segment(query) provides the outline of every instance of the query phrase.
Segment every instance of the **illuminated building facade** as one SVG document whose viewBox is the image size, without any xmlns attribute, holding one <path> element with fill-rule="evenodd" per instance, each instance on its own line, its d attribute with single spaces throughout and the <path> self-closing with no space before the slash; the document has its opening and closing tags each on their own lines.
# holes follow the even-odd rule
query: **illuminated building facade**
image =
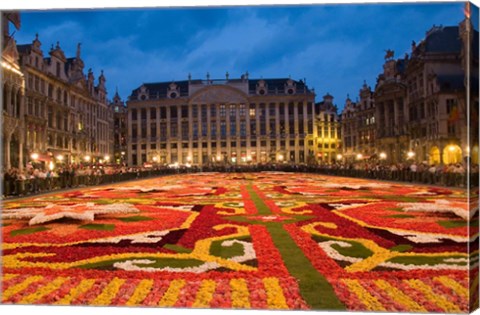
<svg viewBox="0 0 480 315">
<path fill-rule="evenodd" d="M 24 125 L 25 153 L 29 161 L 33 153 L 36 160 L 61 164 L 102 162 L 110 159 L 113 148 L 113 114 L 107 104 L 107 92 L 105 86 L 105 77 L 102 71 L 96 86 L 93 72 L 89 69 L 87 75 L 84 74 L 84 63 L 81 57 L 80 43 L 77 47 L 76 56 L 68 59 L 58 43 L 50 49 L 49 56 L 45 57 L 41 47 L 41 43 L 37 35 L 31 44 L 18 46 L 20 65 L 25 77 L 25 114 Z"/>
<path fill-rule="evenodd" d="M 267 163 L 305 163 L 316 156 L 315 139 L 318 133 L 315 127 L 314 94 L 302 80 L 298 81 L 290 79 L 248 79 L 248 72 L 239 79 L 229 79 L 228 72 L 224 80 L 211 80 L 207 74 L 207 80 L 193 80 L 189 77 L 188 81 L 155 83 L 146 83 L 133 91 L 127 103 L 128 113 L 128 165 L 141 165 L 145 163 L 206 165 L 211 164 L 231 164 L 235 165 Z"/>
<path fill-rule="evenodd" d="M 333 103 L 333 96 L 327 93 L 323 98 L 324 100 L 315 104 L 316 124 L 317 133 L 316 142 L 316 146 L 317 150 L 316 154 L 318 163 L 331 163 L 342 158 L 340 154 L 341 150 L 341 127 L 338 112 L 338 108 Z"/>
</svg>

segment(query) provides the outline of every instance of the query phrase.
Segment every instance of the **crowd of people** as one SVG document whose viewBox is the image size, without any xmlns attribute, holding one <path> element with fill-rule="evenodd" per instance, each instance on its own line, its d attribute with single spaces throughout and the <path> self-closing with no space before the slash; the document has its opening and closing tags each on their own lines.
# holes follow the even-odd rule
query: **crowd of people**
<svg viewBox="0 0 480 315">
<path fill-rule="evenodd" d="M 105 184 L 146 177 L 178 173 L 195 172 L 246 172 L 271 171 L 309 172 L 330 175 L 418 183 L 447 186 L 466 187 L 468 182 L 472 185 L 478 184 L 478 176 L 479 168 L 477 164 L 472 165 L 471 169 L 467 171 L 466 166 L 461 163 L 450 164 L 446 165 L 422 163 L 408 163 L 388 164 L 377 161 L 358 163 L 339 163 L 310 165 L 302 164 L 280 164 L 272 163 L 248 165 L 214 164 L 206 166 L 181 166 L 170 167 L 166 166 L 144 167 L 130 167 L 119 165 L 108 166 L 94 165 L 71 165 L 50 170 L 42 166 L 29 164 L 22 170 L 13 167 L 4 173 L 3 180 L 3 197 L 20 196 L 53 190 Z"/>
</svg>

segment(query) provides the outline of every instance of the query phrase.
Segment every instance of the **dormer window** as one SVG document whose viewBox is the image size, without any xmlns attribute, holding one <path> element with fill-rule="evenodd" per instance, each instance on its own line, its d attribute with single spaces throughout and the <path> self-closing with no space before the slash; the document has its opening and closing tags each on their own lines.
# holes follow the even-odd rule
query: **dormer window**
<svg viewBox="0 0 480 315">
<path fill-rule="evenodd" d="M 285 94 L 290 95 L 292 95 L 296 93 L 296 86 L 293 80 L 289 78 L 285 84 Z"/>
<path fill-rule="evenodd" d="M 143 84 L 140 88 L 140 90 L 137 97 L 138 99 L 143 101 L 148 99 L 148 91 L 147 89 Z"/>
<path fill-rule="evenodd" d="M 179 89 L 179 87 L 173 81 L 169 86 L 167 93 L 167 96 L 172 99 L 176 98 L 180 96 Z"/>
<path fill-rule="evenodd" d="M 258 81 L 256 89 L 257 94 L 260 95 L 266 95 L 267 93 L 267 87 L 266 83 L 263 79 L 259 81 Z"/>
</svg>

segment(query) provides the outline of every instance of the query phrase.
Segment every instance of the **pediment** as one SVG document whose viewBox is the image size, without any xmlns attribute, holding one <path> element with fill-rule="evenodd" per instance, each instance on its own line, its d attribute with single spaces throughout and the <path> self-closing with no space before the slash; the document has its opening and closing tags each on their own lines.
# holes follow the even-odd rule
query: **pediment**
<svg viewBox="0 0 480 315">
<path fill-rule="evenodd" d="M 246 103 L 247 99 L 246 95 L 242 92 L 236 89 L 231 87 L 221 86 L 210 86 L 202 89 L 194 94 L 191 99 L 191 103 L 221 103 L 225 104 L 234 103 Z"/>
</svg>

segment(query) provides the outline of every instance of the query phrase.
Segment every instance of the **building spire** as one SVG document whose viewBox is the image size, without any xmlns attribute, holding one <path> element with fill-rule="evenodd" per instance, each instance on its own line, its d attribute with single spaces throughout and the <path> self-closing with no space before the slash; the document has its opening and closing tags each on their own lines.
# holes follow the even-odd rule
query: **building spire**
<svg viewBox="0 0 480 315">
<path fill-rule="evenodd" d="M 80 59 L 81 47 L 81 43 L 79 43 L 77 44 L 76 57 L 78 59 Z"/>
</svg>

